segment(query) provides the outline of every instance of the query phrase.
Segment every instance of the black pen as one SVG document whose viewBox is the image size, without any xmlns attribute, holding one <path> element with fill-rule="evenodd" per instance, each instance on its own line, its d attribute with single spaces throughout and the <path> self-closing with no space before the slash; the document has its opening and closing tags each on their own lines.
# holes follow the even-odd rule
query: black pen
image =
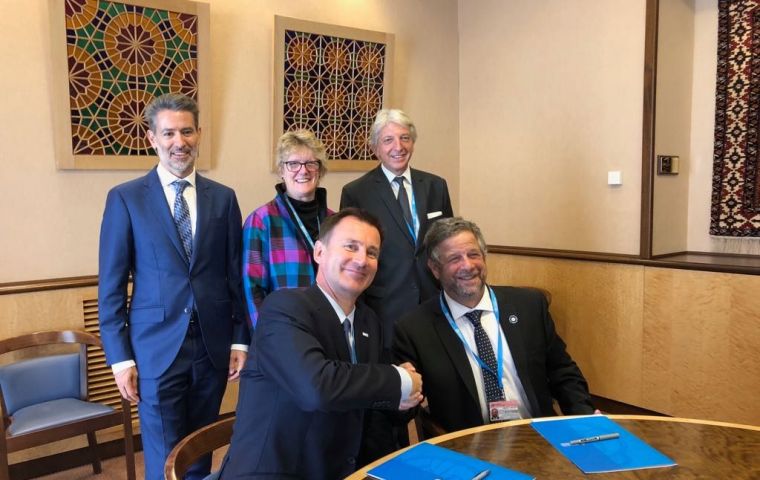
<svg viewBox="0 0 760 480">
<path fill-rule="evenodd" d="M 604 434 L 573 440 L 569 441 L 569 445 L 580 445 L 595 442 L 607 440 L 616 439 L 620 437 L 620 433 L 610 433 L 608 434 Z"/>
<path fill-rule="evenodd" d="M 490 473 L 490 470 L 485 470 L 472 477 L 472 479 L 470 480 L 482 480 L 486 478 Z"/>
</svg>

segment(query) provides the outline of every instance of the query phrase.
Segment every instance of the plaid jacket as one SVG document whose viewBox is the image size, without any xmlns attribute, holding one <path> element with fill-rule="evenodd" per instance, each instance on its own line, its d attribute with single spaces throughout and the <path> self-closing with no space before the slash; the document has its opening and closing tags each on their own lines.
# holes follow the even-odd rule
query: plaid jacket
<svg viewBox="0 0 760 480">
<path fill-rule="evenodd" d="M 253 211 L 247 218 L 243 226 L 243 282 L 250 323 L 255 329 L 258 315 L 258 309 L 267 294 L 277 289 L 304 287 L 311 286 L 315 282 L 316 267 L 313 262 L 313 250 L 298 226 L 292 211 L 288 208 L 285 198 L 285 190 L 282 184 L 276 185 L 277 194 L 274 199 Z M 320 221 L 333 212 L 326 207 L 326 192 L 325 188 L 318 188 L 315 195 L 319 205 L 319 214 Z"/>
</svg>

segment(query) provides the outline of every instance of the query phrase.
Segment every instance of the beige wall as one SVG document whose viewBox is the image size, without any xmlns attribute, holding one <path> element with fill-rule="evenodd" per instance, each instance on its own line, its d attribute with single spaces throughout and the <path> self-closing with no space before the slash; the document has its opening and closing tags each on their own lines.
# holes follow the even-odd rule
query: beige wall
<svg viewBox="0 0 760 480">
<path fill-rule="evenodd" d="M 584 1 L 482 0 L 459 2 L 461 213 L 479 223 L 493 244 L 638 254 L 639 244 L 645 0 Z M 622 170 L 623 186 L 607 186 L 607 171 Z"/>
<path fill-rule="evenodd" d="M 458 114 L 457 0 L 358 0 L 211 0 L 212 109 L 210 113 L 213 130 L 212 151 L 213 168 L 207 175 L 236 189 L 244 215 L 273 196 L 277 177 L 269 171 L 271 144 L 273 18 L 275 14 L 396 34 L 395 86 L 395 106 L 405 109 L 417 123 L 419 138 L 412 164 L 447 177 L 455 206 L 458 201 Z M 0 77 L 0 90 L 5 94 L 0 109 L 3 126 L 0 130 L 0 226 L 0 283 L 26 280 L 96 274 L 99 225 L 107 189 L 142 173 L 107 171 L 56 171 L 53 155 L 50 67 L 50 47 L 47 0 L 1 0 L 0 5 L 0 54 L 5 70 Z M 323 181 L 329 192 L 329 205 L 337 209 L 341 186 L 359 175 L 355 173 L 330 173 Z"/>
<path fill-rule="evenodd" d="M 689 188 L 692 88 L 693 70 L 692 65 L 694 45 L 694 0 L 665 0 L 660 4 L 656 90 L 657 94 L 655 137 L 655 155 L 674 155 L 680 157 L 680 172 L 676 175 L 654 175 L 653 226 L 653 254 L 673 253 L 687 250 L 687 231 Z"/>
<path fill-rule="evenodd" d="M 716 74 L 717 64 L 717 31 L 718 27 L 717 8 L 717 0 L 695 0 L 692 102 L 691 135 L 691 160 L 689 182 L 688 248 L 693 251 L 716 251 L 715 245 L 709 238 L 711 184 L 713 160 Z"/>
</svg>

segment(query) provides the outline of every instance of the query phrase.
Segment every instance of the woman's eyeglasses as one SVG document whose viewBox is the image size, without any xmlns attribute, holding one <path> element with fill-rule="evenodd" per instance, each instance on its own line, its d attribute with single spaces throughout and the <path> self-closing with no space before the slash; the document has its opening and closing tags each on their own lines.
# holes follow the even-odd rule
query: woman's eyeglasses
<svg viewBox="0 0 760 480">
<path fill-rule="evenodd" d="M 286 161 L 282 163 L 288 172 L 295 173 L 299 171 L 301 167 L 305 167 L 308 172 L 314 172 L 319 170 L 321 163 L 320 161 L 309 161 L 305 162 L 291 161 Z"/>
</svg>

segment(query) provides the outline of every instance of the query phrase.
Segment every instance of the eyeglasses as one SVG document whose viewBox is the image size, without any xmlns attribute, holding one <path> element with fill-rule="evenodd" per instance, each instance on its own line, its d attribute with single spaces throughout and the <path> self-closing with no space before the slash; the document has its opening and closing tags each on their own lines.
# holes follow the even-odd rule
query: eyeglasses
<svg viewBox="0 0 760 480">
<path fill-rule="evenodd" d="M 318 171 L 321 165 L 321 161 L 309 161 L 305 162 L 291 161 L 286 161 L 282 163 L 286 170 L 292 173 L 298 172 L 302 168 L 300 167 L 305 167 L 308 172 L 313 172 Z"/>
</svg>

